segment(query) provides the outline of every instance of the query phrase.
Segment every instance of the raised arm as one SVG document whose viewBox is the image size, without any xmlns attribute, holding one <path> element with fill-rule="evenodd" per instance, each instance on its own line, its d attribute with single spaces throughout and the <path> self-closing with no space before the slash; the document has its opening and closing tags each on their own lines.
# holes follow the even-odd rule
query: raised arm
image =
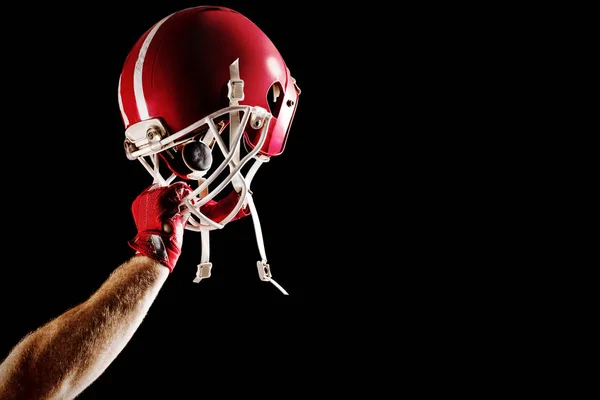
<svg viewBox="0 0 600 400">
<path fill-rule="evenodd" d="M 181 198 L 189 192 L 185 186 L 175 184 L 170 187 L 147 188 L 131 206 L 139 233 L 128 243 L 136 251 L 136 255 L 118 267 L 90 298 L 69 310 L 22 338 L 0 365 L 0 400 L 20 400 L 73 399 L 99 377 L 123 349 L 140 325 L 162 286 L 173 269 L 181 251 L 184 223 L 177 207 Z"/>
<path fill-rule="evenodd" d="M 134 257 L 116 269 L 107 280 L 88 300 L 69 310 L 26 336 L 18 343 L 0 366 L 0 399 L 72 399 L 99 377 L 125 346 L 141 323 L 169 273 L 168 269 L 155 260 L 145 257 Z"/>
</svg>

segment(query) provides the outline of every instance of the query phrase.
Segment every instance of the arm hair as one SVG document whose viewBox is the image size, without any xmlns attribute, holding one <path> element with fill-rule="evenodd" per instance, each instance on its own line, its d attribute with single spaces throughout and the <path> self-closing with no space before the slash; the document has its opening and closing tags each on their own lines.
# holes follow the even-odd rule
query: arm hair
<svg viewBox="0 0 600 400">
<path fill-rule="evenodd" d="M 116 269 L 103 284 L 89 299 L 65 312 L 22 338 L 0 365 L 0 400 L 20 400 L 73 399 L 100 376 L 126 345 L 143 320 L 169 274 L 169 270 L 156 261 L 144 256 L 134 256 Z"/>
</svg>

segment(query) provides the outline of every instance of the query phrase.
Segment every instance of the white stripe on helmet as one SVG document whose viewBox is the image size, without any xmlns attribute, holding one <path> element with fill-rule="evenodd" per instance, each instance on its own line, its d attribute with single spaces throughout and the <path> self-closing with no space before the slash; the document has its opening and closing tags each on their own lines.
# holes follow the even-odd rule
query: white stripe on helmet
<svg viewBox="0 0 600 400">
<path fill-rule="evenodd" d="M 140 120 L 144 120 L 149 118 L 148 109 L 144 95 L 142 79 L 142 72 L 147 51 L 157 31 L 164 22 L 174 14 L 173 13 L 160 20 L 152 29 L 147 36 L 142 45 L 134 69 L 134 91 L 136 103 L 138 109 Z"/>
</svg>

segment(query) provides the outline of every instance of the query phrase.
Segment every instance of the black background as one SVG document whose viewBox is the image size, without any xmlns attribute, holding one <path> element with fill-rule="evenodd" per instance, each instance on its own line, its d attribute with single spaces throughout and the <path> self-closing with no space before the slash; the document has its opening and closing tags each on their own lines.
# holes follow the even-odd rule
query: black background
<svg viewBox="0 0 600 400">
<path fill-rule="evenodd" d="M 528 134 L 509 124 L 516 108 L 532 99 L 515 86 L 528 60 L 512 50 L 523 45 L 513 15 L 522 18 L 521 8 L 508 5 L 483 7 L 452 3 L 343 3 L 239 1 L 219 3 L 242 12 L 261 27 L 278 47 L 302 91 L 285 152 L 261 168 L 252 184 L 273 276 L 291 295 L 283 296 L 273 285 L 259 281 L 255 264 L 259 257 L 249 217 L 212 234 L 213 277 L 197 285 L 192 282 L 200 255 L 199 234 L 186 232 L 182 256 L 138 331 L 106 372 L 79 397 L 83 399 L 190 399 L 208 395 L 340 397 L 340 393 L 382 398 L 413 384 L 420 390 L 473 387 L 474 375 L 500 375 L 484 367 L 498 359 L 488 355 L 504 338 L 486 341 L 498 322 L 486 325 L 486 318 L 497 316 L 486 301 L 498 279 L 521 279 L 506 269 L 506 258 L 522 230 L 521 220 L 506 230 L 508 205 L 520 204 L 521 193 L 508 185 L 510 174 L 498 172 L 512 165 L 509 147 L 522 148 L 508 133 Z M 123 151 L 123 128 L 117 102 L 118 77 L 126 55 L 139 36 L 167 14 L 199 3 L 130 1 L 114 3 L 41 4 L 15 3 L 3 7 L 2 76 L 2 144 L 3 256 L 0 274 L 0 352 L 6 353 L 26 333 L 88 298 L 117 266 L 132 255 L 126 242 L 136 233 L 129 205 L 151 179 L 139 163 L 127 160 Z M 516 257 L 508 266 L 520 267 L 524 259 Z M 392 391 L 377 395 L 387 383 L 393 383 Z M 530 19 L 539 20 L 538 9 Z"/>
<path fill-rule="evenodd" d="M 132 340 L 98 380 L 82 393 L 80 399 L 192 399 L 207 395 L 282 396 L 335 396 L 347 392 L 370 395 L 412 372 L 427 381 L 437 349 L 458 349 L 448 339 L 461 308 L 454 307 L 455 301 L 469 298 L 461 289 L 472 280 L 471 267 L 495 257 L 496 253 L 478 254 L 488 243 L 483 228 L 490 209 L 475 215 L 476 223 L 468 221 L 485 203 L 487 193 L 479 191 L 487 178 L 479 160 L 487 156 L 489 148 L 480 145 L 488 130 L 494 130 L 499 119 L 485 119 L 489 104 L 484 97 L 500 74 L 487 74 L 488 65 L 494 64 L 493 46 L 482 33 L 491 15 L 465 6 L 426 3 L 395 5 L 377 3 L 331 4 L 312 2 L 223 1 L 217 4 L 234 8 L 254 21 L 276 44 L 302 91 L 285 152 L 260 168 L 252 184 L 274 279 L 291 294 L 285 297 L 274 286 L 257 278 L 256 262 L 259 258 L 251 218 L 242 219 L 211 235 L 212 278 L 197 284 L 192 283 L 200 257 L 200 234 L 185 232 L 182 256 Z M 148 2 L 129 1 L 114 3 L 40 4 L 14 3 L 4 8 L 2 71 L 2 141 L 3 259 L 0 274 L 0 353 L 6 354 L 25 334 L 87 299 L 132 252 L 126 242 L 136 234 L 129 206 L 138 194 L 152 182 L 139 162 L 126 160 L 123 148 L 124 133 L 117 100 L 118 77 L 130 48 L 147 29 L 174 10 L 206 4 L 189 1 Z"/>
<path fill-rule="evenodd" d="M 255 264 L 259 258 L 251 218 L 242 219 L 211 235 L 212 278 L 198 284 L 192 283 L 200 257 L 200 234 L 188 231 L 184 236 L 183 255 L 130 343 L 97 381 L 82 393 L 81 399 L 169 398 L 178 399 L 201 397 L 203 390 L 215 389 L 224 395 L 240 384 L 257 393 L 276 383 L 326 379 L 323 375 L 311 376 L 305 365 L 324 368 L 344 339 L 329 337 L 338 317 L 349 312 L 343 291 L 350 280 L 354 297 L 360 297 L 370 288 L 363 283 L 370 254 L 364 244 L 377 233 L 365 221 L 386 216 L 382 203 L 352 209 L 355 204 L 365 204 L 368 191 L 379 185 L 362 186 L 368 165 L 359 149 L 377 121 L 360 117 L 362 110 L 382 103 L 359 95 L 361 88 L 383 79 L 371 73 L 370 64 L 378 52 L 364 37 L 360 13 L 334 7 L 326 11 L 312 3 L 219 2 L 243 13 L 263 29 L 280 51 L 302 91 L 285 152 L 262 166 L 252 184 L 273 276 L 291 295 L 285 297 L 271 284 L 259 280 Z M 0 353 L 7 354 L 22 336 L 86 299 L 104 282 L 110 273 L 133 254 L 126 243 L 136 232 L 130 209 L 131 202 L 152 180 L 139 162 L 127 160 L 123 150 L 124 133 L 117 101 L 117 85 L 121 67 L 132 45 L 150 26 L 175 10 L 200 4 L 186 1 L 152 2 L 132 1 L 115 3 L 44 4 L 6 12 L 17 28 L 4 41 L 3 163 L 4 179 L 2 195 L 6 209 L 3 270 L 0 276 L 2 324 Z M 326 351 L 315 352 L 313 344 L 328 343 Z"/>
</svg>

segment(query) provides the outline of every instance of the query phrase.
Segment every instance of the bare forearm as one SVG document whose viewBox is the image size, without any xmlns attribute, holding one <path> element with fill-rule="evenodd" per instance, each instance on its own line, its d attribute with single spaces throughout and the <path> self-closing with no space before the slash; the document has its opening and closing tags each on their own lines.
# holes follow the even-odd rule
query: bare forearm
<svg viewBox="0 0 600 400">
<path fill-rule="evenodd" d="M 83 303 L 71 309 L 27 336 L 16 346 L 0 366 L 0 399 L 71 399 L 92 383 L 110 364 L 124 347 L 141 323 L 168 275 L 168 269 L 147 257 L 133 258 L 115 270 L 99 290 Z"/>
</svg>

